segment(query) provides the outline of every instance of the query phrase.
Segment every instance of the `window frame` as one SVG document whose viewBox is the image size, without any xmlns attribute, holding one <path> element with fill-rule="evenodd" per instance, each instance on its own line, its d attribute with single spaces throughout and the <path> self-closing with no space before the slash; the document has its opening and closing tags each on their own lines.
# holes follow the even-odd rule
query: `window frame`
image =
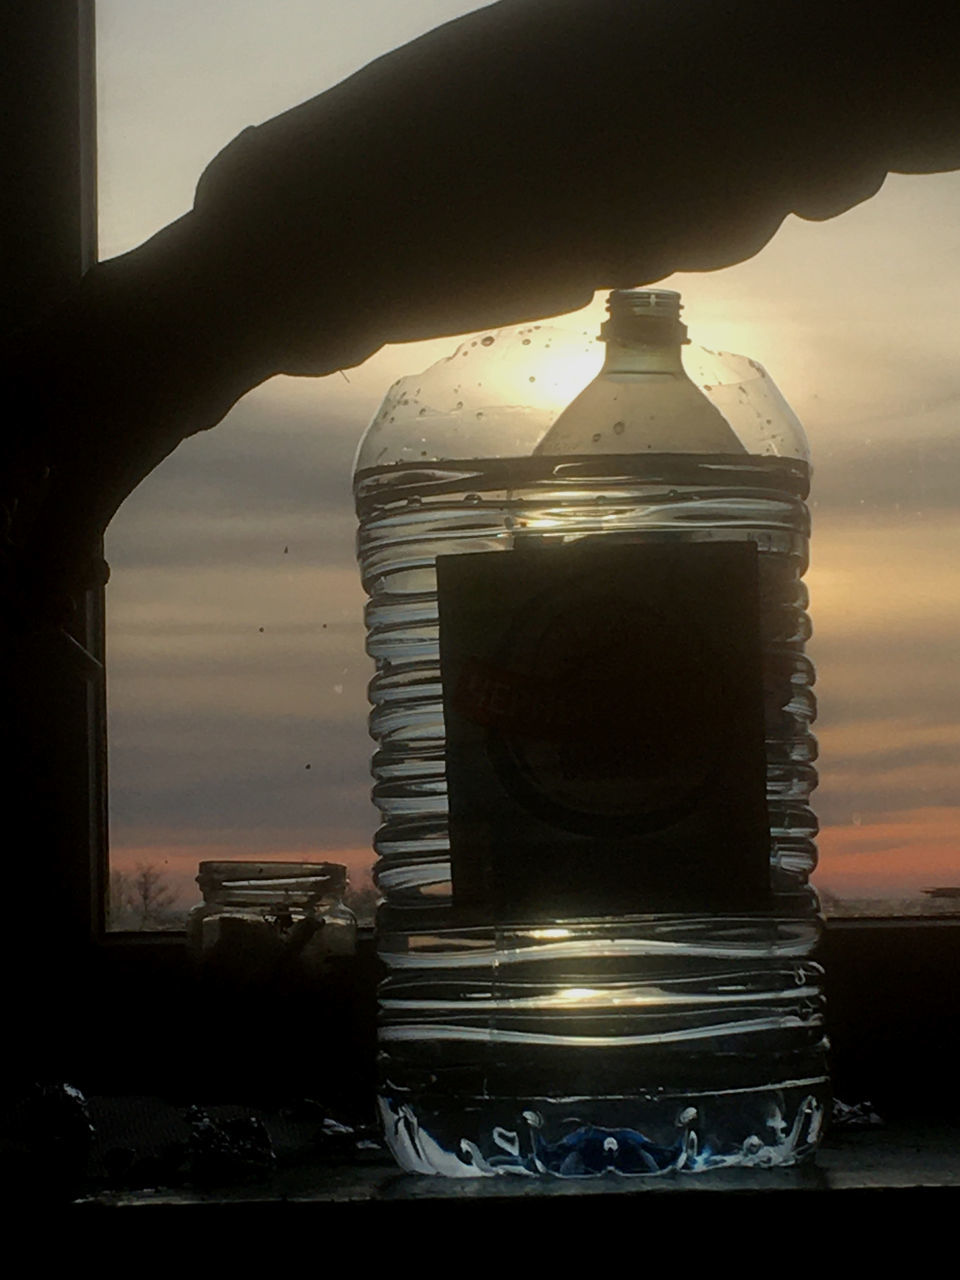
<svg viewBox="0 0 960 1280">
<path fill-rule="evenodd" d="M 8 102 L 0 128 L 11 164 L 8 176 L 9 205 L 4 220 L 8 248 L 4 268 L 7 334 L 37 322 L 74 286 L 97 258 L 95 21 L 94 0 L 39 0 L 28 6 L 8 6 L 3 16 Z M 58 625 L 5 615 L 3 640 L 10 659 L 4 692 L 13 711 L 13 728 L 6 761 L 12 812 L 20 810 L 39 831 L 37 843 L 52 851 L 57 864 L 52 881 L 59 929 L 75 945 L 99 936 L 105 923 L 104 892 L 108 879 L 106 773 L 105 609 L 103 588 L 83 592 L 68 623 Z M 46 786 L 24 769 L 18 754 L 32 758 L 36 775 L 47 771 Z M 10 425 L 29 434 L 30 420 L 24 415 Z M 90 550 L 102 555 L 102 544 Z"/>
<path fill-rule="evenodd" d="M 53 969 L 73 968 L 79 982 L 78 1008 L 65 1016 L 62 1036 L 39 1036 L 37 1065 L 46 1057 L 78 1072 L 88 1086 L 130 1090 L 169 1083 L 172 1072 L 188 1084 L 180 1052 L 157 1052 L 156 1035 L 110 1017 L 110 1010 L 145 1004 L 178 1021 L 178 1044 L 204 1030 L 210 1012 L 199 1002 L 180 935 L 107 933 L 106 898 L 109 882 L 104 591 L 87 591 L 70 628 L 47 634 L 39 646 L 15 646 L 7 681 L 41 690 L 45 711 L 34 719 L 54 727 L 41 744 L 41 766 L 57 777 L 53 792 L 43 792 L 14 770 L 10 776 L 27 789 L 10 800 L 22 809 L 54 798 L 43 820 L 43 838 L 52 852 L 58 890 L 44 921 L 61 941 Z M 29 250 L 6 264 L 12 326 L 37 317 L 50 298 L 72 286 L 96 259 L 95 0 L 36 0 L 6 14 L 8 56 L 20 59 L 13 86 L 22 90 L 16 110 L 2 124 L 14 155 L 28 159 L 11 177 L 18 242 Z M 960 1003 L 947 976 L 960 969 L 960 919 L 830 919 L 823 947 L 837 1094 L 852 1104 L 869 1097 L 882 1112 L 911 1115 L 951 1082 L 941 1049 L 960 1028 Z M 371 931 L 365 931 L 356 999 L 372 1033 L 376 972 Z M 44 967 L 24 985 L 25 1026 L 38 1025 L 29 1009 L 48 998 L 52 969 Z M 8 965 L 16 965 L 33 944 L 30 922 L 6 938 Z M 38 102 L 25 89 L 46 82 L 58 87 Z M 18 888 L 27 894 L 33 871 L 24 866 Z M 344 1071 L 358 1071 L 355 1061 L 344 1063 Z M 370 1035 L 359 1037 L 369 1053 Z M 367 1081 L 364 1062 L 357 1079 Z"/>
</svg>

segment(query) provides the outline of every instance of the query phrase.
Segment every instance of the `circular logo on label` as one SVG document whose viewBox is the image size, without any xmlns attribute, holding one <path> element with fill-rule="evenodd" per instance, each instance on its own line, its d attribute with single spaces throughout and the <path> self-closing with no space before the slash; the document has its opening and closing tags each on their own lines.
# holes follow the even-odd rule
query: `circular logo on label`
<svg viewBox="0 0 960 1280">
<path fill-rule="evenodd" d="M 497 657 L 497 666 L 511 674 L 511 711 L 488 730 L 488 750 L 503 785 L 514 798 L 544 821 L 583 834 L 638 834 L 671 825 L 694 808 L 723 751 L 722 703 L 719 666 L 711 657 L 712 647 L 698 620 L 658 603 L 657 608 L 590 583 L 589 574 L 575 575 L 560 598 L 539 597 L 515 623 Z"/>
</svg>

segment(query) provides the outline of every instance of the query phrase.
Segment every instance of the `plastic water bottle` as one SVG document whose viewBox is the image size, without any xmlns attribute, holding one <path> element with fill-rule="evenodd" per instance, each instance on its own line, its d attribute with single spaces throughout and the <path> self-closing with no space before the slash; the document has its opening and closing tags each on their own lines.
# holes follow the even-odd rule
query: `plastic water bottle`
<svg viewBox="0 0 960 1280">
<path fill-rule="evenodd" d="M 655 1174 L 739 1165 L 790 1165 L 815 1150 L 828 1097 L 820 968 L 813 958 L 822 922 L 808 876 L 814 865 L 813 670 L 805 656 L 809 462 L 802 430 L 770 379 L 754 361 L 685 346 L 678 294 L 652 289 L 610 295 L 603 368 L 585 388 L 600 349 L 583 335 L 540 324 L 474 338 L 438 366 L 393 385 L 359 449 L 355 479 L 361 572 L 367 593 L 368 650 L 377 665 L 370 689 L 378 831 L 379 951 L 388 971 L 380 989 L 380 1106 L 387 1140 L 403 1169 L 453 1176 Z"/>
</svg>

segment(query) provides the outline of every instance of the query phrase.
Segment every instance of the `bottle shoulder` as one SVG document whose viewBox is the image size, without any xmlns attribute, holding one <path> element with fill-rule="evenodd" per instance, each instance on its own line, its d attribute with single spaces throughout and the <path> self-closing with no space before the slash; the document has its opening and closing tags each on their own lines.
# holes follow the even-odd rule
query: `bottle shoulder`
<svg viewBox="0 0 960 1280">
<path fill-rule="evenodd" d="M 725 419 L 684 373 L 639 373 L 604 371 L 569 404 L 536 447 L 538 455 L 649 452 L 663 453 L 744 454 L 746 450 Z"/>
</svg>

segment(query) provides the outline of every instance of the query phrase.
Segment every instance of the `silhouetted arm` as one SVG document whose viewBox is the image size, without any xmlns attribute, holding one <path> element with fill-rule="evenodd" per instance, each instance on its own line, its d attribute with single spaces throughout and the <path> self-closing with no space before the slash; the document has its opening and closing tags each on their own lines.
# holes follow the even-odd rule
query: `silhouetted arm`
<svg viewBox="0 0 960 1280">
<path fill-rule="evenodd" d="M 38 476 L 41 462 L 53 467 L 14 515 L 11 535 L 38 563 L 57 564 L 67 579 L 82 571 L 65 556 L 64 532 L 85 547 L 136 484 L 185 436 L 216 424 L 243 393 L 277 372 L 320 374 L 359 363 L 384 343 L 468 331 L 567 311 L 585 303 L 596 288 L 648 283 L 678 270 L 715 270 L 757 253 L 791 210 L 812 219 L 831 217 L 876 192 L 888 170 L 929 171 L 960 166 L 960 99 L 953 75 L 959 22 L 955 0 L 920 0 L 895 12 L 857 0 L 502 0 L 386 55 L 332 90 L 242 135 L 214 160 L 200 180 L 194 210 L 135 251 L 96 267 L 42 330 L 24 337 L 13 357 L 30 415 L 22 417 L 20 477 Z"/>
<path fill-rule="evenodd" d="M 383 342 L 463 332 L 574 309 L 600 287 L 642 284 L 680 270 L 713 270 L 758 252 L 790 211 L 810 218 L 830 218 L 875 193 L 889 170 L 927 171 L 960 165 L 960 91 L 956 85 L 957 5 L 928 0 L 895 11 L 857 0 L 505 0 L 434 31 L 372 64 L 334 89 L 240 136 L 207 168 L 197 189 L 196 215 L 248 246 L 241 267 L 259 347 L 284 371 L 317 373 L 358 362 Z"/>
</svg>

